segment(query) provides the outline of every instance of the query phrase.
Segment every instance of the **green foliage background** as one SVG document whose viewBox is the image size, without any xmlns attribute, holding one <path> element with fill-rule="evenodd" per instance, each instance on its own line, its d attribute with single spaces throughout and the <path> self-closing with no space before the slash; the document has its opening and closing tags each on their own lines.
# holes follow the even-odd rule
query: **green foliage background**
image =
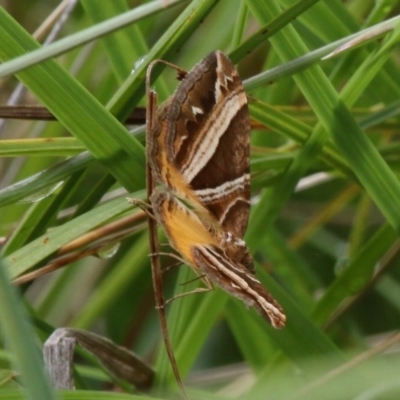
<svg viewBox="0 0 400 400">
<path fill-rule="evenodd" d="M 0 146 L 1 161 L 0 228 L 4 258 L 0 276 L 0 318 L 3 345 L 0 355 L 0 398 L 134 399 L 148 396 L 114 379 L 84 357 L 77 359 L 77 391 L 53 393 L 45 378 L 37 350 L 56 327 L 72 327 L 95 331 L 134 351 L 153 365 L 157 374 L 151 395 L 164 398 L 177 389 L 163 346 L 154 305 L 145 226 L 140 218 L 126 226 L 105 224 L 126 221 L 137 212 L 125 197 L 143 198 L 145 181 L 144 127 L 136 126 L 133 136 L 121 122 L 136 108 L 145 106 L 144 85 L 147 65 L 158 57 L 189 69 L 212 50 L 221 49 L 237 64 L 250 100 L 252 123 L 252 192 L 254 201 L 246 240 L 257 262 L 257 275 L 285 308 L 288 326 L 282 331 L 273 330 L 255 312 L 219 290 L 174 301 L 168 308 L 168 322 L 176 357 L 191 398 L 295 399 L 398 398 L 400 361 L 396 347 L 400 317 L 399 244 L 400 223 L 399 144 L 400 106 L 399 1 L 280 0 L 106 1 L 81 0 L 66 21 L 56 41 L 42 47 L 32 35 L 57 5 L 56 1 L 5 2 L 0 9 L 0 102 L 4 105 L 19 81 L 29 89 L 20 104 L 44 104 L 56 117 L 58 122 L 7 121 L 2 128 Z M 70 245 L 63 255 L 71 258 L 65 267 L 18 287 L 19 301 L 9 281 L 59 260 L 57 252 Z M 165 273 L 165 294 L 168 298 L 199 283 L 181 284 L 194 278 L 188 268 L 180 267 Z M 157 92 L 161 101 L 169 97 L 177 83 L 173 71 L 155 70 Z M 70 243 L 90 232 L 98 233 L 81 245 Z M 332 55 L 339 43 L 349 47 Z M 35 36 L 42 43 L 46 29 Z"/>
</svg>

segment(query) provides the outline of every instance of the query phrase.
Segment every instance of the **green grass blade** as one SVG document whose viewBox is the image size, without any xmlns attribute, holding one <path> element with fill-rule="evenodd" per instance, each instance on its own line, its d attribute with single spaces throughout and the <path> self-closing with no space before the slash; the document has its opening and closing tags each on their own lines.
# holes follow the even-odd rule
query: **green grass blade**
<svg viewBox="0 0 400 400">
<path fill-rule="evenodd" d="M 104 204 L 74 220 L 70 221 L 33 241 L 27 245 L 8 256 L 4 261 L 12 279 L 25 272 L 37 263 L 53 253 L 80 235 L 83 234 L 116 216 L 132 208 L 132 205 L 127 202 L 126 199 L 117 199 L 105 204 Z M 139 198 L 143 197 L 143 193 L 135 193 L 135 198 Z"/>
<path fill-rule="evenodd" d="M 38 97 L 65 127 L 85 144 L 94 157 L 106 165 L 121 183 L 132 190 L 144 186 L 144 154 L 143 147 L 132 137 L 128 135 L 124 127 L 110 115 L 98 101 L 52 59 L 44 63 L 33 67 L 18 74 L 19 79 L 31 90 L 35 93 Z M 38 44 L 2 9 L 0 9 L 0 55 L 3 60 L 10 59 L 28 51 L 38 48 Z M 47 82 L 45 86 L 40 82 Z M 64 105 L 68 103 L 68 109 Z"/>
<path fill-rule="evenodd" d="M 9 349 L 14 356 L 13 361 L 16 365 L 16 369 L 21 373 L 22 379 L 25 386 L 26 394 L 25 398 L 34 400 L 41 399 L 56 399 L 57 397 L 45 375 L 44 368 L 37 348 L 34 341 L 34 333 L 27 321 L 27 316 L 23 308 L 15 290 L 10 284 L 7 278 L 6 271 L 1 261 L 0 266 L 0 324 L 4 339 Z"/>
</svg>

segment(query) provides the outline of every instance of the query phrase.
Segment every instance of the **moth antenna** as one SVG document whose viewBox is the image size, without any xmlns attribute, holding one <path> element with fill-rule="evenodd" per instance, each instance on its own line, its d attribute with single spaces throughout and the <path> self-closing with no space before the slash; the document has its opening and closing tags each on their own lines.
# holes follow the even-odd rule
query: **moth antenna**
<svg viewBox="0 0 400 400">
<path fill-rule="evenodd" d="M 146 86 L 147 90 L 150 90 L 151 80 L 151 76 L 153 68 L 158 64 L 164 64 L 164 65 L 168 66 L 177 71 L 177 80 L 181 81 L 186 76 L 188 72 L 185 70 L 174 64 L 164 60 L 160 59 L 155 59 L 149 64 L 146 75 Z"/>
</svg>

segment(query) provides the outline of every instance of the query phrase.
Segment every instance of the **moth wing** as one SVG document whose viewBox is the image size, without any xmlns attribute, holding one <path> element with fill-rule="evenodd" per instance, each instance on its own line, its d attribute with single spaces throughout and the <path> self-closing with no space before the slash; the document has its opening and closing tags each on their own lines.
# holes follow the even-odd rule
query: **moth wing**
<svg viewBox="0 0 400 400">
<path fill-rule="evenodd" d="M 213 245 L 217 246 L 217 242 L 206 227 L 195 213 L 189 209 L 175 197 L 169 193 L 160 189 L 156 189 L 151 196 L 150 200 L 152 204 L 153 211 L 157 220 L 163 227 L 172 247 L 181 254 L 185 261 L 196 271 L 196 266 L 191 249 L 195 244 L 206 245 Z"/>
<path fill-rule="evenodd" d="M 217 247 L 199 245 L 192 248 L 192 252 L 194 260 L 199 269 L 213 282 L 217 283 L 224 291 L 241 300 L 249 307 L 254 307 L 259 314 L 269 322 L 275 328 L 280 329 L 284 327 L 286 318 L 281 307 L 273 297 L 251 273 L 241 264 L 234 263 Z"/>
<path fill-rule="evenodd" d="M 153 167 L 159 180 L 178 194 L 206 208 L 225 230 L 241 238 L 246 230 L 249 215 L 250 203 L 249 147 L 250 123 L 246 96 L 238 73 L 231 61 L 222 53 L 218 51 L 212 53 L 195 66 L 184 78 L 173 95 L 160 112 L 158 127 L 153 132 Z"/>
</svg>

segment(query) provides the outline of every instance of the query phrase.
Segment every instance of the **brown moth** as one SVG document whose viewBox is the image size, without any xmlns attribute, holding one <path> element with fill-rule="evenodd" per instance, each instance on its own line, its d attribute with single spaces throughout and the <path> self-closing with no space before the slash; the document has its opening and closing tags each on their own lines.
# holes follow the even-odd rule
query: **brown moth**
<svg viewBox="0 0 400 400">
<path fill-rule="evenodd" d="M 279 304 L 255 277 L 252 258 L 246 245 L 242 238 L 246 230 L 250 211 L 250 195 L 249 144 L 250 124 L 246 95 L 237 71 L 232 63 L 223 53 L 216 51 L 207 56 L 183 77 L 182 81 L 171 98 L 160 107 L 151 130 L 147 137 L 147 156 L 153 177 L 163 188 L 155 189 L 149 198 L 157 221 L 163 226 L 171 244 L 198 275 L 202 275 L 209 287 L 215 283 L 228 293 L 241 300 L 249 307 L 253 307 L 276 328 L 283 328 L 286 318 Z"/>
</svg>

